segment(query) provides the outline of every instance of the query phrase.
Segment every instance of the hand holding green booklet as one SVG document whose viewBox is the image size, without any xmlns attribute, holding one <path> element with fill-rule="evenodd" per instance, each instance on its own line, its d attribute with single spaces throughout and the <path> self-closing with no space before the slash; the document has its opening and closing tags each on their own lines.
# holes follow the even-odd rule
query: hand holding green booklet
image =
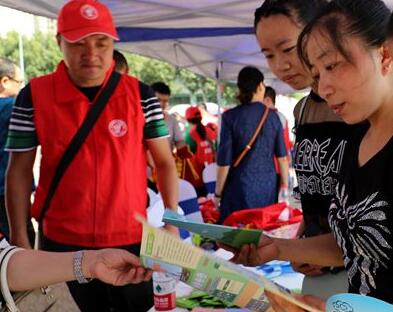
<svg viewBox="0 0 393 312">
<path fill-rule="evenodd" d="M 150 226 L 141 217 L 137 216 L 138 220 L 143 223 L 143 233 L 140 256 L 143 266 L 159 271 L 164 271 L 187 284 L 193 287 L 222 300 L 227 304 L 232 304 L 256 312 L 267 312 L 270 306 L 264 292 L 267 290 L 288 302 L 310 312 L 322 312 L 295 298 L 290 291 L 260 275 L 253 272 L 241 266 L 227 261 L 181 240 L 176 235 L 170 234 L 166 231 Z M 326 305 L 326 312 L 348 311 L 359 312 L 377 311 L 382 312 L 393 312 L 393 305 L 371 297 L 354 294 L 338 294 L 329 298 Z"/>
<path fill-rule="evenodd" d="M 257 312 L 264 312 L 268 310 L 270 305 L 263 291 L 267 290 L 308 311 L 317 312 L 318 310 L 296 299 L 288 290 L 253 272 L 209 253 L 203 250 L 183 241 L 178 237 L 163 230 L 155 228 L 144 222 L 143 225 L 143 234 L 140 254 L 140 258 L 143 265 L 156 271 L 164 271 L 194 288 L 201 290 L 228 303 Z"/>
<path fill-rule="evenodd" d="M 193 233 L 199 234 L 204 237 L 215 240 L 232 247 L 239 248 L 245 244 L 253 244 L 258 245 L 263 232 L 261 230 L 241 228 L 214 224 L 202 223 L 189 220 L 185 217 L 169 209 L 166 209 L 163 216 L 163 222 L 170 224 Z"/>
</svg>

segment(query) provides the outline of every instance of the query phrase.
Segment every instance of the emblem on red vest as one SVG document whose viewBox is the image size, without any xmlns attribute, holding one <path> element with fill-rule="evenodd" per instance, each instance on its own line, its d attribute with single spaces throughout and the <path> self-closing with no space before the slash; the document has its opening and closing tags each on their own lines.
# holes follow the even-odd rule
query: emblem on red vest
<svg viewBox="0 0 393 312">
<path fill-rule="evenodd" d="M 98 18 L 98 12 L 96 8 L 95 7 L 88 4 L 84 4 L 80 9 L 80 12 L 83 18 L 91 20 Z"/>
<path fill-rule="evenodd" d="M 111 134 L 115 137 L 121 137 L 125 135 L 127 133 L 128 129 L 127 125 L 124 120 L 116 119 L 114 120 L 113 120 L 109 123 L 108 128 Z"/>
</svg>

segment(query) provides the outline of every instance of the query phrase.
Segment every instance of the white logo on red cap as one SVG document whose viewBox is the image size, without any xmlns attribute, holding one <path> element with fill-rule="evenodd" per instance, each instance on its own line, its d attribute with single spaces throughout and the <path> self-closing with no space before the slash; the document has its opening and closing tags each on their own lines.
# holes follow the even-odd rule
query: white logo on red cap
<svg viewBox="0 0 393 312">
<path fill-rule="evenodd" d="M 97 9 L 93 6 L 88 4 L 86 4 L 81 7 L 80 12 L 82 16 L 83 17 L 87 19 L 92 20 L 97 19 L 99 14 L 98 13 Z"/>
<path fill-rule="evenodd" d="M 121 137 L 125 135 L 127 133 L 128 129 L 127 124 L 122 120 L 117 119 L 113 120 L 109 123 L 108 128 L 111 134 L 115 137 Z"/>
</svg>

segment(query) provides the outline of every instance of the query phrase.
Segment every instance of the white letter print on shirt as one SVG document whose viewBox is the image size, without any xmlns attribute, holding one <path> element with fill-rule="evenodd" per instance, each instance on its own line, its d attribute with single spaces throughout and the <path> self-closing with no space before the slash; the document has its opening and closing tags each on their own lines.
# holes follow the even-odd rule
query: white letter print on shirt
<svg viewBox="0 0 393 312">
<path fill-rule="evenodd" d="M 312 141 L 306 139 L 295 144 L 295 155 L 294 168 L 296 169 L 300 193 L 305 194 L 303 193 L 313 194 L 317 193 L 323 195 L 333 194 L 335 187 L 337 183 L 337 179 L 331 176 L 333 174 L 337 175 L 340 170 L 347 141 L 342 139 L 332 153 L 328 153 L 332 150 L 331 139 L 328 139 L 320 143 L 316 140 Z M 307 173 L 313 173 L 311 174 L 302 174 L 302 172 Z"/>
</svg>

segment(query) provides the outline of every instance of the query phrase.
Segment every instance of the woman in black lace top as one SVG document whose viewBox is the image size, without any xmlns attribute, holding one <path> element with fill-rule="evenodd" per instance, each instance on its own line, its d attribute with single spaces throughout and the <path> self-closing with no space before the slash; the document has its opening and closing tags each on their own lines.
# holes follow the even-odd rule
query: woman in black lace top
<svg viewBox="0 0 393 312">
<path fill-rule="evenodd" d="M 348 275 L 349 291 L 378 298 L 393 304 L 393 294 L 391 287 L 393 280 L 393 162 L 393 20 L 389 26 L 390 12 L 382 0 L 332 0 L 313 22 L 307 25 L 299 38 L 298 47 L 301 57 L 318 83 L 318 92 L 327 102 L 330 108 L 347 123 L 353 124 L 368 120 L 351 139 L 354 144 L 343 159 L 343 167 L 329 211 L 329 223 L 333 233 L 301 240 L 281 240 L 264 237 L 257 248 L 245 245 L 236 256 L 235 261 L 251 264 L 261 263 L 274 259 L 282 259 L 312 263 L 329 266 L 344 264 Z"/>
</svg>

